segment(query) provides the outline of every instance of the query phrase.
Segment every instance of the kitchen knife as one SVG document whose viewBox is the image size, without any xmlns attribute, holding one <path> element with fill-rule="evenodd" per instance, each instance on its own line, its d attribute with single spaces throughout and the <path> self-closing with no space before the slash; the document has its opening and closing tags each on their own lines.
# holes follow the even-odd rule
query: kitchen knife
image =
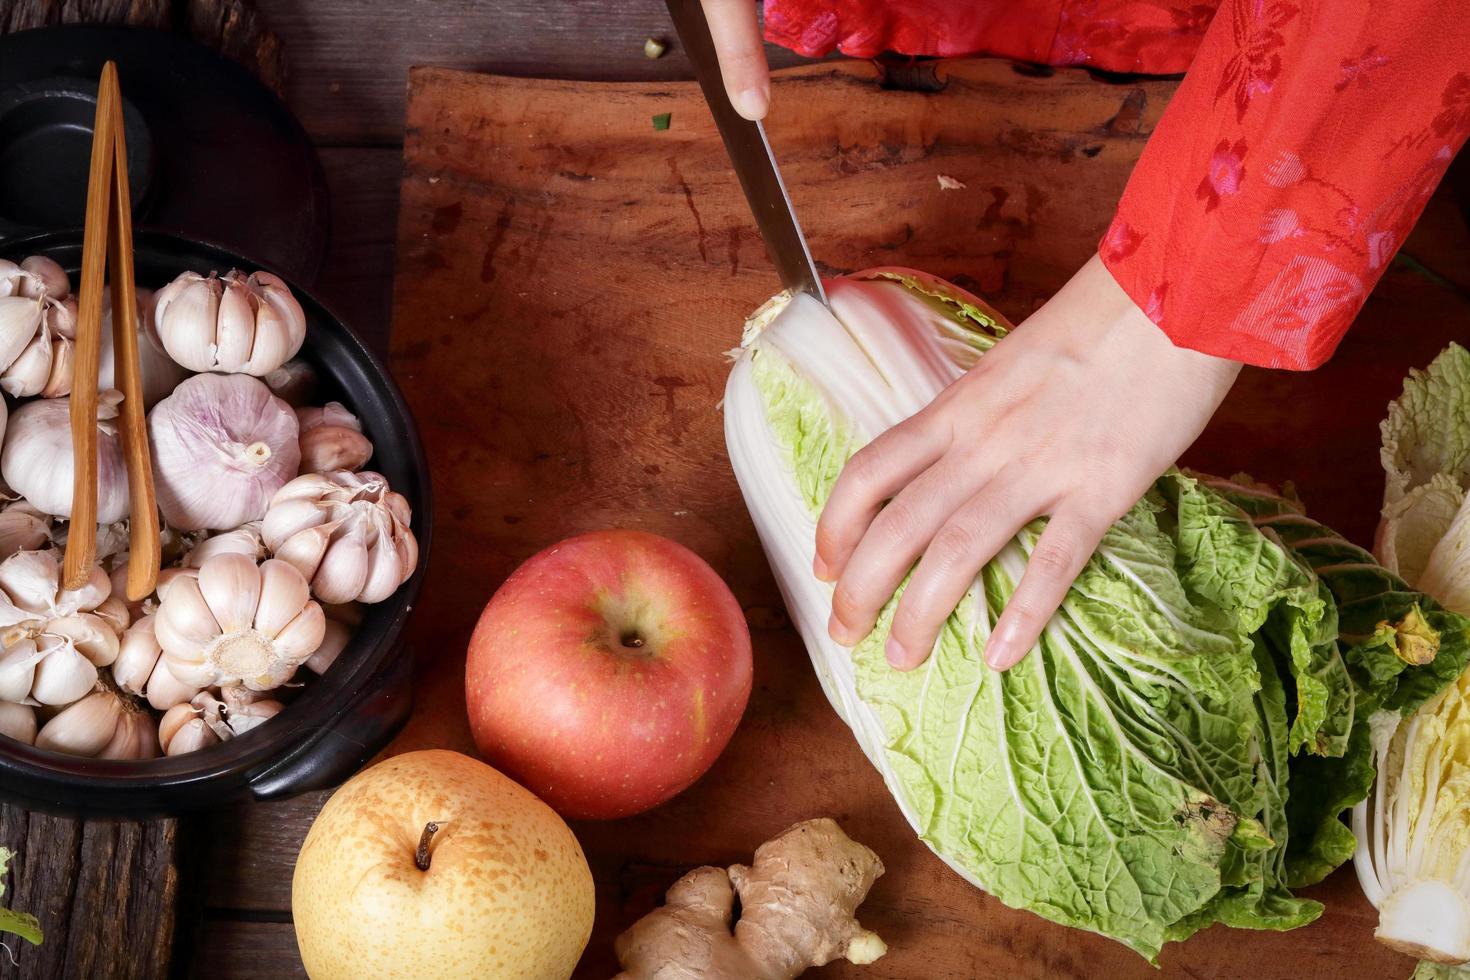
<svg viewBox="0 0 1470 980">
<path fill-rule="evenodd" d="M 702 90 L 773 263 L 784 286 L 793 293 L 805 292 L 827 305 L 827 297 L 783 183 L 763 125 L 740 117 L 729 100 L 720 72 L 715 48 L 700 0 L 667 0 L 668 9 L 680 40 Z"/>
</svg>

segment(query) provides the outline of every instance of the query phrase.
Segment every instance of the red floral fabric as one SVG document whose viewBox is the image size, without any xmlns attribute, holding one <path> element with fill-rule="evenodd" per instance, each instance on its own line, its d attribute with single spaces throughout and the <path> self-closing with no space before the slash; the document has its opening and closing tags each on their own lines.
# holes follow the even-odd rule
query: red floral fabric
<svg viewBox="0 0 1470 980">
<path fill-rule="evenodd" d="M 864 57 L 886 50 L 925 55 L 988 53 L 1029 60 L 1148 73 L 1188 72 L 1135 168 L 1099 250 L 1104 263 L 1136 303 L 1179 345 L 1263 366 L 1304 369 L 1320 365 L 1334 349 L 1470 133 L 1470 8 L 1461 0 L 1223 0 L 1198 4 L 1178 0 L 905 0 L 766 0 L 767 38 L 814 57 L 836 49 Z"/>
</svg>

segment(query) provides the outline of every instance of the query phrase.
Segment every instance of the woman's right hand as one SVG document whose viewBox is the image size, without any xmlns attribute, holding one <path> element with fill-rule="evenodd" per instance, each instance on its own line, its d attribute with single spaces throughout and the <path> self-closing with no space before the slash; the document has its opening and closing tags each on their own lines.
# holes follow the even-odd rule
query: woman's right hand
<svg viewBox="0 0 1470 980">
<path fill-rule="evenodd" d="M 717 54 L 723 80 L 732 105 L 742 117 L 752 120 L 760 120 L 766 115 L 769 104 L 769 71 L 765 57 L 760 28 L 753 0 L 701 0 Z"/>
</svg>

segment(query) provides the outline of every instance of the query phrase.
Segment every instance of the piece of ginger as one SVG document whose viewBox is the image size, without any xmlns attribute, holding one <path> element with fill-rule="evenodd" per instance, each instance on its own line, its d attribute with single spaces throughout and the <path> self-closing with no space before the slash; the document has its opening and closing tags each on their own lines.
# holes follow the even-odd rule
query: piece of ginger
<svg viewBox="0 0 1470 980">
<path fill-rule="evenodd" d="M 752 866 L 700 867 L 683 876 L 668 891 L 665 905 L 642 918 L 616 939 L 615 950 L 623 970 L 614 980 L 791 980 L 810 968 L 843 957 L 856 964 L 869 964 L 887 952 L 881 937 L 861 927 L 853 914 L 885 867 L 873 851 L 849 838 L 831 818 L 819 818 L 798 823 L 756 849 Z M 736 893 L 742 910 L 732 933 L 730 923 Z"/>
</svg>

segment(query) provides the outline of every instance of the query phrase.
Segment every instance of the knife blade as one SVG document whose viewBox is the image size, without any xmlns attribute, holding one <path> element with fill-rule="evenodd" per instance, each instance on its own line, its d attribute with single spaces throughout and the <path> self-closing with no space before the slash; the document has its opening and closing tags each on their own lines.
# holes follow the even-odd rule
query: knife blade
<svg viewBox="0 0 1470 980">
<path fill-rule="evenodd" d="M 794 293 L 805 292 L 828 306 L 825 291 L 787 193 L 763 125 L 741 117 L 730 102 L 723 83 L 711 34 L 700 0 L 666 0 L 677 34 L 696 76 L 770 256 L 783 285 Z"/>
</svg>

